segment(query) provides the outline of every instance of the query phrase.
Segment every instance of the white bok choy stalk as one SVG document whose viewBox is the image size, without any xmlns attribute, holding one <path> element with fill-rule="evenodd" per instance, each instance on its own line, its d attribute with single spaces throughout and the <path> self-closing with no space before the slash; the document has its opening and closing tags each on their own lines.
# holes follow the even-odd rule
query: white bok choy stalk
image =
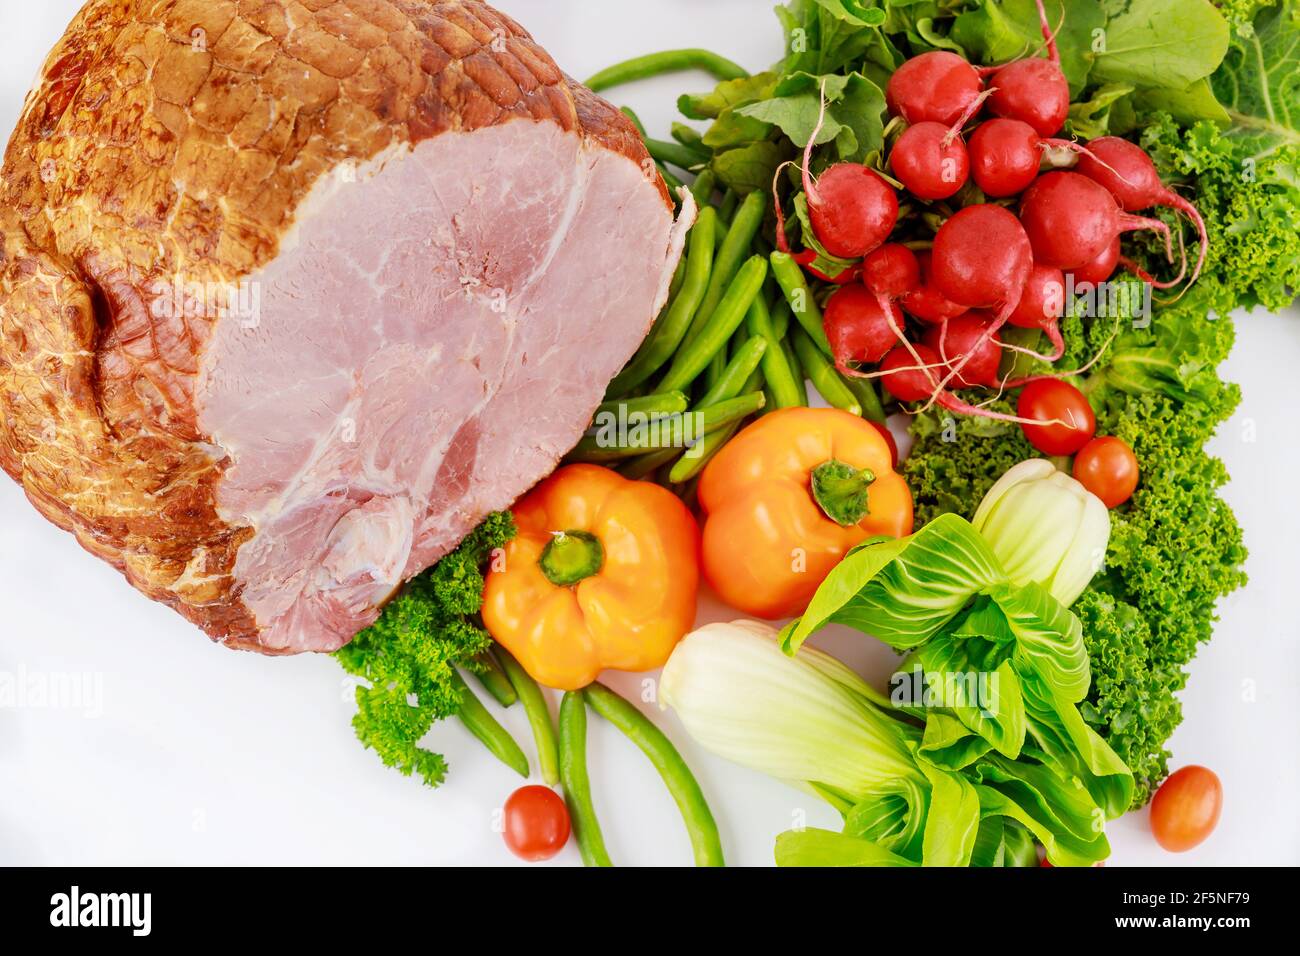
<svg viewBox="0 0 1300 956">
<path fill-rule="evenodd" d="M 1011 582 L 1018 585 L 1042 584 L 1065 608 L 1073 604 L 1103 565 L 1111 529 L 1109 512 L 1104 503 L 1046 459 L 1030 459 L 1009 469 L 992 487 L 977 510 L 972 523 L 993 549 Z"/>
<path fill-rule="evenodd" d="M 808 646 L 791 657 L 782 652 L 775 629 L 754 621 L 710 624 L 691 633 L 677 646 L 664 668 L 660 686 L 660 701 L 675 711 L 692 737 L 710 752 L 741 765 L 813 790 L 821 795 L 855 803 L 883 785 L 909 780 L 926 783 L 906 743 L 919 740 L 920 732 L 883 712 L 890 704 L 841 662 Z"/>
</svg>

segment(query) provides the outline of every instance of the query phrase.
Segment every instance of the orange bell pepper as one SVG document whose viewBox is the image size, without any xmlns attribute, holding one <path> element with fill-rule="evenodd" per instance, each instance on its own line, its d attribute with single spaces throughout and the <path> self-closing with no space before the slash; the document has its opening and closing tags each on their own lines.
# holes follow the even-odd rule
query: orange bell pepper
<svg viewBox="0 0 1300 956">
<path fill-rule="evenodd" d="M 699 574 L 699 531 L 694 517 L 678 498 L 658 485 L 631 481 L 608 469 L 590 465 L 574 465 L 559 469 L 512 508 L 519 534 L 506 546 L 501 566 L 488 572 L 482 616 L 489 633 L 541 684 L 566 691 L 586 687 L 606 668 L 639 672 L 661 666 L 694 623 Z"/>
<path fill-rule="evenodd" d="M 802 614 L 816 589 L 849 550 L 872 536 L 906 537 L 913 529 L 913 499 L 905 482 L 893 469 L 889 444 L 869 422 L 843 411 L 832 409 L 788 408 L 764 416 L 732 439 L 705 468 L 697 494 L 703 514 L 703 571 L 706 579 L 723 600 L 742 612 L 770 620 Z"/>
</svg>

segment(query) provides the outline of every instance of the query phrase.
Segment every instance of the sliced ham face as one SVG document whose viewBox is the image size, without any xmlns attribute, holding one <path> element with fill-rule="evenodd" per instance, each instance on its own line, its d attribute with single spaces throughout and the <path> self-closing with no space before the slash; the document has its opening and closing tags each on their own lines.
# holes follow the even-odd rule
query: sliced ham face
<svg viewBox="0 0 1300 956">
<path fill-rule="evenodd" d="M 566 78 L 518 26 L 481 3 L 386 0 L 295 7 L 292 27 L 264 4 L 96 3 L 88 4 L 49 60 L 6 155 L 0 217 L 0 462 L 44 513 L 150 596 L 171 605 L 226 645 L 272 653 L 335 650 L 370 623 L 401 584 L 448 553 L 489 512 L 505 508 L 551 470 L 582 434 L 609 381 L 637 348 L 664 299 L 685 231 L 629 124 L 615 110 Z M 176 46 L 197 29 L 205 49 Z M 150 67 L 130 84 L 136 60 Z"/>
</svg>

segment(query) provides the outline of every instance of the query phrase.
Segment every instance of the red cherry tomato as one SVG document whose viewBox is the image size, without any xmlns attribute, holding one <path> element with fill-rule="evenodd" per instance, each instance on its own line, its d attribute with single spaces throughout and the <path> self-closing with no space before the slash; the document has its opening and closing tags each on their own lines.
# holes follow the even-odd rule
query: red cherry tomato
<svg viewBox="0 0 1300 956">
<path fill-rule="evenodd" d="M 1222 806 L 1222 786 L 1216 774 L 1202 766 L 1193 765 L 1182 768 L 1169 776 L 1157 791 L 1151 802 L 1150 811 L 1150 826 L 1157 842 L 1169 852 L 1184 852 L 1202 843 L 1213 831 L 1218 823 Z"/>
<path fill-rule="evenodd" d="M 1114 508 L 1129 500 L 1137 486 L 1140 474 L 1139 464 L 1131 448 L 1120 439 L 1108 436 L 1092 439 L 1077 455 L 1073 469 L 1074 477 L 1089 491 L 1095 495 L 1109 508 Z"/>
<path fill-rule="evenodd" d="M 1047 455 L 1071 455 L 1079 451 L 1095 434 L 1096 425 L 1095 416 L 1085 396 L 1074 386 L 1056 379 L 1040 379 L 1026 385 L 1019 398 L 1017 413 L 1020 418 L 1048 422 L 1052 424 L 1034 425 L 1021 424 L 1021 429 L 1032 446 Z"/>
<path fill-rule="evenodd" d="M 568 840 L 570 832 L 570 819 L 564 800 L 552 789 L 538 785 L 529 785 L 516 790 L 504 804 L 504 837 L 507 847 L 519 858 L 532 862 L 550 859 L 562 849 Z"/>
</svg>

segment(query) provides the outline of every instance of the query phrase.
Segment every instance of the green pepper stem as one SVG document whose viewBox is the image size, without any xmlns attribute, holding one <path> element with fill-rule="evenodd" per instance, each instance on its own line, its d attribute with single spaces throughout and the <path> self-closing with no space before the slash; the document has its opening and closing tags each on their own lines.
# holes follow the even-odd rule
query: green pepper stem
<svg viewBox="0 0 1300 956">
<path fill-rule="evenodd" d="M 830 459 L 813 469 L 811 475 L 811 492 L 814 499 L 829 519 L 844 527 L 850 527 L 859 523 L 868 513 L 868 492 L 870 484 L 875 481 L 875 475 L 869 468 L 857 469 L 836 459 Z"/>
<path fill-rule="evenodd" d="M 604 560 L 604 550 L 598 538 L 588 532 L 571 530 L 555 533 L 540 555 L 539 564 L 544 576 L 557 587 L 568 587 L 596 574 L 602 569 Z"/>
</svg>

